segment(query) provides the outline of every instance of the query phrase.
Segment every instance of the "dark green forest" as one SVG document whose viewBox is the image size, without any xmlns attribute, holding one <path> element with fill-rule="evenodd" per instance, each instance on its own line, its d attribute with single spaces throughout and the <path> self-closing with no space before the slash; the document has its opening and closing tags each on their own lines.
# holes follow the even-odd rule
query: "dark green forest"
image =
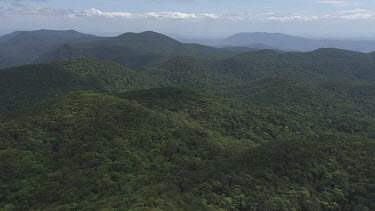
<svg viewBox="0 0 375 211">
<path fill-rule="evenodd" d="M 0 70 L 0 210 L 312 210 L 375 210 L 375 55 L 336 49 L 321 49 L 310 52 L 286 52 L 270 50 L 219 49 L 193 44 L 184 44 L 154 32 L 146 32 L 141 34 L 129 33 L 110 39 L 89 38 L 83 42 L 76 41 L 53 48 L 44 49 L 37 61 L 42 64 L 30 64 Z"/>
</svg>

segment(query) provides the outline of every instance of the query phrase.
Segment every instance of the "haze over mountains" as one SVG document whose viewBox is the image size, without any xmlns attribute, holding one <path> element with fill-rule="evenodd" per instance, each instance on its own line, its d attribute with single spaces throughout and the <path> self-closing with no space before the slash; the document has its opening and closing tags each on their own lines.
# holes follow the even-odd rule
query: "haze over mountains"
<svg viewBox="0 0 375 211">
<path fill-rule="evenodd" d="M 162 54 L 165 59 L 165 61 L 172 56 L 179 55 L 193 55 L 198 53 L 210 56 L 224 56 L 236 52 L 243 52 L 264 49 L 271 49 L 285 51 L 311 51 L 321 48 L 337 48 L 362 52 L 370 52 L 375 51 L 375 41 L 370 41 L 361 40 L 357 41 L 345 40 L 320 40 L 310 39 L 277 33 L 239 33 L 222 40 L 193 40 L 194 42 L 202 44 L 185 44 L 164 35 L 153 32 L 133 33 L 125 33 L 116 37 L 99 37 L 87 34 L 83 34 L 73 30 L 64 31 L 46 30 L 39 30 L 37 31 L 20 31 L 5 35 L 0 37 L 0 68 L 9 67 L 23 64 L 38 63 L 62 59 L 76 58 L 82 56 L 113 60 L 120 63 L 126 63 L 130 67 L 136 67 L 161 61 L 160 58 L 154 60 L 156 54 Z M 113 54 L 117 54 L 118 58 L 114 58 Z M 184 42 L 189 42 L 189 40 L 184 40 Z M 208 45 L 213 47 L 203 46 L 203 45 Z"/>
<path fill-rule="evenodd" d="M 5 67 L 16 66 L 20 64 L 37 63 L 62 59 L 66 59 L 80 57 L 94 57 L 100 59 L 104 59 L 115 60 L 120 63 L 127 63 L 129 67 L 144 65 L 148 63 L 152 64 L 156 55 L 159 62 L 161 57 L 168 58 L 172 56 L 181 55 L 193 55 L 199 53 L 208 55 L 215 55 L 226 54 L 226 52 L 210 47 L 194 44 L 184 44 L 177 41 L 164 35 L 153 32 L 133 33 L 125 33 L 116 37 L 97 37 L 80 33 L 75 31 L 59 31 L 39 30 L 41 31 L 23 32 L 15 32 L 11 34 L 2 36 L 0 44 L 0 67 Z"/>
<path fill-rule="evenodd" d="M 314 39 L 295 36 L 279 33 L 273 33 L 255 32 L 253 33 L 240 33 L 236 34 L 224 39 L 195 39 L 191 40 L 187 39 L 182 39 L 183 41 L 188 42 L 194 42 L 207 45 L 214 46 L 238 46 L 254 48 L 267 49 L 275 49 L 287 51 L 311 51 L 315 50 L 319 48 L 337 48 L 355 51 L 364 52 L 371 52 L 375 51 L 375 40 L 346 40 L 324 39 Z"/>
<path fill-rule="evenodd" d="M 309 40 L 278 34 L 242 34 L 226 39 L 230 45 L 218 47 L 183 43 L 161 34 L 149 31 L 140 33 L 125 33 L 116 37 L 97 37 L 73 31 L 54 31 L 43 30 L 32 32 L 16 32 L 0 38 L 0 67 L 0 79 L 0 210 L 239 210 L 375 210 L 375 52 L 366 53 L 334 48 L 322 48 L 307 52 L 289 51 L 306 40 L 305 49 L 312 46 Z"/>
</svg>

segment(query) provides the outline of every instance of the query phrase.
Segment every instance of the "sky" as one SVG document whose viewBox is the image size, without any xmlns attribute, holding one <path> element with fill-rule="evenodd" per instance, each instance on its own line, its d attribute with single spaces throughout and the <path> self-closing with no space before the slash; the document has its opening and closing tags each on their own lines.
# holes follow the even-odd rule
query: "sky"
<svg viewBox="0 0 375 211">
<path fill-rule="evenodd" d="M 62 30 L 73 29 L 78 31 L 100 35 L 114 35 L 130 31 L 137 32 L 150 30 L 177 36 L 189 38 L 219 38 L 242 32 L 277 32 L 310 37 L 363 38 L 375 38 L 375 0 L 0 0 L 0 34 L 8 33 L 19 30 L 54 29 Z"/>
</svg>

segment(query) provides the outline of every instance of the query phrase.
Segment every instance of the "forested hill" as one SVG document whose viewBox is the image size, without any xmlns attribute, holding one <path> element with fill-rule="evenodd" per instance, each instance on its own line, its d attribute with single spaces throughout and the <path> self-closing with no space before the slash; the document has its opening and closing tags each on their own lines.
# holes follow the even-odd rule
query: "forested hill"
<svg viewBox="0 0 375 211">
<path fill-rule="evenodd" d="M 92 59 L 76 59 L 76 60 L 46 64 L 33 65 L 29 65 L 2 70 L 0 72 L 0 92 L 3 94 L 0 96 L 1 102 L 0 107 L 0 111 L 10 111 L 22 107 L 31 103 L 35 103 L 50 96 L 58 95 L 67 92 L 77 90 L 88 90 L 107 93 L 117 93 L 129 90 L 154 87 L 161 86 L 157 79 L 153 79 L 140 73 L 137 73 L 118 64 L 110 62 L 99 61 Z"/>
<path fill-rule="evenodd" d="M 53 49 L 60 47 L 60 45 L 68 43 L 77 42 L 87 42 L 87 41 L 99 39 L 99 38 L 92 35 L 85 34 L 72 30 L 63 31 L 51 30 L 39 30 L 37 31 L 19 31 L 6 35 L 0 37 L 0 68 L 8 67 L 26 64 L 33 63 L 41 56 Z"/>
<path fill-rule="evenodd" d="M 233 98 L 237 100 L 265 105 L 274 105 L 285 109 L 305 111 L 306 109 L 329 113 L 340 107 L 351 112 L 365 113 L 371 115 L 374 109 L 373 98 L 373 92 L 375 77 L 375 60 L 373 55 L 335 49 L 322 49 L 306 53 L 288 53 L 265 50 L 245 53 L 227 58 L 219 59 L 185 56 L 174 57 L 155 67 L 149 67 L 134 71 L 110 62 L 102 62 L 91 59 L 83 59 L 47 64 L 24 66 L 0 71 L 1 88 L 3 92 L 1 110 L 10 111 L 20 106 L 52 95 L 59 94 L 71 90 L 81 89 L 107 93 L 117 93 L 129 90 L 167 86 L 187 87 L 217 94 L 221 96 Z M 175 42 L 166 37 L 160 37 L 172 43 Z"/>
<path fill-rule="evenodd" d="M 355 210 L 374 207 L 373 190 L 375 170 L 373 163 L 375 145 L 373 140 L 327 127 L 323 124 L 315 126 L 309 119 L 299 115 L 283 113 L 273 109 L 266 109 L 255 106 L 241 106 L 207 95 L 184 89 L 165 88 L 126 93 L 120 96 L 112 96 L 87 92 L 72 92 L 31 108 L 29 112 L 3 119 L 0 124 L 0 154 L 2 171 L 0 175 L 0 206 L 9 209 L 161 209 L 247 210 L 258 209 L 307 210 L 334 209 Z"/>
<path fill-rule="evenodd" d="M 77 59 L 69 61 L 37 65 L 31 65 L 1 70 L 0 75 L 2 95 L 2 102 L 35 100 L 53 94 L 61 93 L 68 90 L 81 89 L 112 93 L 118 93 L 123 91 L 146 88 L 165 86 L 173 86 L 188 87 L 229 97 L 242 101 L 250 100 L 254 102 L 281 104 L 287 102 L 286 106 L 302 104 L 306 106 L 313 105 L 309 102 L 314 99 L 319 104 L 330 101 L 352 101 L 344 95 L 352 95 L 354 98 L 368 96 L 371 101 L 371 89 L 374 85 L 375 79 L 375 60 L 373 55 L 335 49 L 321 49 L 307 53 L 286 53 L 267 50 L 245 53 L 228 58 L 216 59 L 201 57 L 181 56 L 173 58 L 155 67 L 145 68 L 135 71 L 111 62 L 104 62 L 91 59 Z M 175 42 L 165 37 L 161 37 L 173 43 Z M 366 106 L 372 108 L 371 104 Z"/>
<path fill-rule="evenodd" d="M 88 42 L 74 42 L 52 49 L 47 60 L 65 60 L 41 64 L 19 66 L 0 70 L 0 210 L 105 210 L 110 209 L 131 210 L 375 210 L 375 90 L 375 53 L 361 53 L 336 49 L 321 49 L 310 52 L 286 52 L 267 50 L 245 52 L 234 49 L 218 49 L 192 44 L 184 44 L 154 32 L 124 34 L 114 38 L 95 38 Z M 16 33 L 1 41 L 15 37 Z"/>
</svg>

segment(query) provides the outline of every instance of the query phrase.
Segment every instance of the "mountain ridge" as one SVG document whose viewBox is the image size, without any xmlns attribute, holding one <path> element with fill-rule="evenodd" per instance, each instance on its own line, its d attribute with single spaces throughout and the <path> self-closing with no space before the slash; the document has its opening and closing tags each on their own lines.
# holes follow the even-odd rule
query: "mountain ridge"
<svg viewBox="0 0 375 211">
<path fill-rule="evenodd" d="M 365 52 L 367 53 L 375 51 L 375 40 L 345 40 L 323 39 L 315 39 L 296 36 L 280 33 L 253 32 L 241 32 L 224 39 L 222 43 L 226 45 L 238 46 L 251 45 L 249 44 L 260 43 L 266 45 L 272 46 L 280 50 L 293 51 L 312 51 L 316 49 L 323 48 L 339 48 L 348 50 Z"/>
<path fill-rule="evenodd" d="M 57 30 L 38 30 L 36 31 L 20 31 L 5 35 L 1 37 L 0 46 L 0 68 L 10 67 L 25 64 L 34 63 L 37 58 L 50 51 L 58 47 L 63 44 L 67 43 L 76 42 L 85 42 L 94 39 L 98 39 L 98 37 L 91 35 L 80 33 L 76 31 L 72 30 L 63 31 Z"/>
<path fill-rule="evenodd" d="M 325 42 L 317 45 L 316 40 L 278 33 L 240 33 L 227 39 L 222 44 L 222 48 L 216 48 L 194 43 L 184 43 L 162 34 L 151 31 L 147 31 L 139 33 L 128 32 L 115 37 L 98 37 L 93 35 L 85 34 L 72 30 L 61 31 L 57 30 L 38 30 L 36 31 L 20 31 L 5 35 L 0 37 L 0 68 L 9 67 L 32 63 L 41 63 L 59 60 L 65 60 L 80 57 L 92 57 L 100 59 L 112 60 L 133 68 L 138 68 L 144 66 L 153 66 L 166 61 L 174 56 L 198 56 L 205 57 L 222 58 L 249 51 L 253 51 L 265 49 L 274 49 L 282 51 L 314 51 L 320 48 L 330 48 L 334 47 L 356 51 L 361 50 L 356 48 L 346 48 L 344 44 L 348 42 L 356 43 L 356 41 L 334 41 L 332 45 L 329 40 L 318 40 Z M 368 42 L 373 41 L 357 41 L 363 45 L 368 46 L 368 52 L 375 53 L 375 51 Z M 308 49 L 298 49 L 305 45 L 309 45 Z M 243 38 L 235 40 L 239 36 Z M 292 45 L 287 44 L 290 41 Z"/>
<path fill-rule="evenodd" d="M 190 44 L 182 43 L 165 35 L 150 31 L 139 33 L 125 33 L 116 37 L 107 38 L 97 41 L 87 42 L 85 43 L 69 44 L 50 52 L 39 58 L 38 62 L 54 61 L 64 59 L 70 59 L 78 57 L 92 57 L 104 60 L 110 60 L 132 68 L 140 68 L 144 66 L 154 66 L 165 62 L 169 59 L 178 56 L 195 56 L 218 57 L 233 55 L 233 52 L 221 50 L 211 47 L 198 44 Z"/>
</svg>

